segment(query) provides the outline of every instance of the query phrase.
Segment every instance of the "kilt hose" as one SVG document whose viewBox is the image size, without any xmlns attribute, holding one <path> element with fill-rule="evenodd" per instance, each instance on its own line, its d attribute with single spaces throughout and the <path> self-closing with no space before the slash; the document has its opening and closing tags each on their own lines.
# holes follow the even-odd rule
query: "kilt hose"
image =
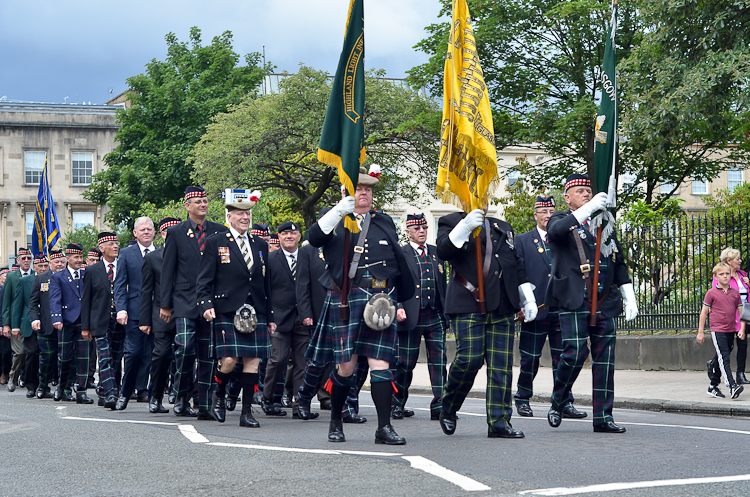
<svg viewBox="0 0 750 497">
<path fill-rule="evenodd" d="M 519 338 L 520 370 L 517 382 L 517 391 L 513 398 L 518 402 L 528 403 L 533 394 L 533 381 L 537 374 L 545 340 L 549 340 L 550 353 L 552 364 L 553 381 L 554 380 L 562 351 L 562 340 L 559 315 L 557 312 L 549 312 L 545 319 L 522 323 Z M 572 390 L 569 396 L 569 402 L 573 402 Z"/>
<path fill-rule="evenodd" d="M 211 357 L 212 328 L 210 323 L 201 318 L 197 319 L 176 318 L 175 354 L 176 368 L 174 379 L 174 393 L 176 397 L 189 399 L 193 394 L 189 387 L 193 384 L 193 374 L 194 366 L 197 360 L 197 382 L 199 411 L 206 411 L 210 410 L 210 398 L 209 394 L 216 362 Z"/>
<path fill-rule="evenodd" d="M 329 289 L 321 315 L 312 337 L 306 354 L 307 358 L 318 364 L 323 364 L 331 361 L 337 364 L 349 362 L 353 354 L 365 357 L 383 360 L 394 363 L 398 355 L 396 320 L 387 328 L 380 331 L 373 330 L 366 325 L 363 318 L 364 308 L 370 297 L 378 290 L 353 287 L 348 298 L 350 319 L 345 322 L 341 320 L 339 313 L 340 299 L 338 294 Z M 395 301 L 395 288 L 384 288 L 382 293 L 389 293 Z"/>
<path fill-rule="evenodd" d="M 65 392 L 70 392 L 74 383 L 74 376 L 76 376 L 78 387 L 85 392 L 89 363 L 89 342 L 84 339 L 81 333 L 81 327 L 79 323 L 75 325 L 64 325 L 62 329 L 58 331 L 58 360 L 59 382 Z M 77 371 L 83 371 L 84 375 L 77 375 Z M 83 383 L 81 384 L 80 377 L 83 376 Z M 84 353 L 78 353 L 79 350 L 84 350 Z"/>
<path fill-rule="evenodd" d="M 484 315 L 477 313 L 456 314 L 451 316 L 451 321 L 456 338 L 456 356 L 450 368 L 443 396 L 442 409 L 444 413 L 456 413 L 462 405 L 474 382 L 477 373 L 486 361 L 487 367 L 487 384 L 486 399 L 487 421 L 490 431 L 508 427 L 512 416 L 511 398 L 514 327 L 514 314 L 501 315 L 495 312 L 489 312 Z"/>
<path fill-rule="evenodd" d="M 123 355 L 125 336 L 125 330 L 124 326 L 117 324 L 115 319 L 112 319 L 105 336 L 95 338 L 99 367 L 99 382 L 97 388 L 97 392 L 98 396 L 106 398 L 112 395 L 118 397 L 121 392 L 121 364 Z"/>
<path fill-rule="evenodd" d="M 439 312 L 430 308 L 424 308 L 419 310 L 419 316 L 416 327 L 410 331 L 398 331 L 399 360 L 394 372 L 394 382 L 398 391 L 394 393 L 393 400 L 394 406 L 403 408 L 408 398 L 408 390 L 412 382 L 413 372 L 418 360 L 420 344 L 424 335 L 428 364 L 428 370 L 433 394 L 433 398 L 430 404 L 431 411 L 439 412 L 441 408 L 442 398 L 446 375 L 446 351 L 445 344 L 446 334 L 443 320 Z"/>
<path fill-rule="evenodd" d="M 38 335 L 38 340 L 40 352 L 39 363 L 39 385 L 46 388 L 52 380 L 53 373 L 53 369 L 56 364 L 55 358 L 58 352 L 58 343 L 57 332 L 53 332 L 51 335 L 47 336 Z"/>
<path fill-rule="evenodd" d="M 212 357 L 219 358 L 227 357 L 260 358 L 266 358 L 272 353 L 265 315 L 257 314 L 258 323 L 256 329 L 251 333 L 245 334 L 237 332 L 234 326 L 234 319 L 235 313 L 218 314 L 213 323 L 213 352 Z"/>
<path fill-rule="evenodd" d="M 300 401 L 307 402 L 311 402 L 313 398 L 328 378 L 327 369 L 328 364 L 317 364 L 311 361 L 307 361 L 303 378 L 303 382 L 298 391 L 298 397 Z M 360 367 L 362 362 L 358 360 L 354 374 L 354 378 L 348 395 L 345 401 L 343 409 L 343 417 L 345 418 L 358 413 L 358 394 L 367 376 L 367 363 L 365 358 L 363 368 Z M 360 372 L 364 369 L 364 373 Z"/>
<path fill-rule="evenodd" d="M 561 410 L 567 404 L 571 388 L 578 376 L 589 354 L 587 339 L 591 341 L 593 400 L 593 421 L 595 425 L 613 421 L 612 413 L 614 396 L 615 343 L 616 339 L 614 319 L 605 317 L 598 312 L 595 326 L 589 327 L 589 310 L 588 303 L 585 299 L 583 306 L 574 311 L 559 310 L 563 350 L 557 369 L 551 402 L 554 409 Z"/>
</svg>

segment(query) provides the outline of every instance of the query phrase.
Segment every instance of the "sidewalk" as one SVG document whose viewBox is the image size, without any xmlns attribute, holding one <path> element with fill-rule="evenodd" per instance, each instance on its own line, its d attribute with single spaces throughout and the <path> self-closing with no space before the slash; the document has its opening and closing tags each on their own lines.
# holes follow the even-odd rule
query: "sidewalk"
<svg viewBox="0 0 750 497">
<path fill-rule="evenodd" d="M 750 385 L 745 385 L 745 390 L 735 401 L 728 397 L 729 389 L 722 384 L 718 386 L 727 397 L 723 399 L 710 397 L 706 393 L 709 383 L 706 372 L 692 371 L 664 371 L 616 370 L 614 375 L 615 387 L 614 407 L 683 413 L 750 417 Z M 541 367 L 534 382 L 534 395 L 531 402 L 548 403 L 553 389 L 552 369 Z M 591 369 L 583 368 L 573 388 L 576 404 L 583 405 L 591 405 L 591 392 L 592 378 Z M 431 395 L 430 383 L 426 363 L 417 363 L 409 393 Z M 473 397 L 484 398 L 486 386 L 486 370 L 482 368 L 475 379 L 475 383 L 469 395 Z M 513 370 L 513 393 L 515 393 L 519 370 L 516 366 Z"/>
</svg>

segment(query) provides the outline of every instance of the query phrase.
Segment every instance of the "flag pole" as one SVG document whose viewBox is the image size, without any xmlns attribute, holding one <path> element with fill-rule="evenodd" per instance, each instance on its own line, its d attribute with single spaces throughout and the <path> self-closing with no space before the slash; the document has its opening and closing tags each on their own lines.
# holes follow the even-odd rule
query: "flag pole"
<svg viewBox="0 0 750 497">
<path fill-rule="evenodd" d="M 484 285 L 483 265 L 481 249 L 481 230 L 480 233 L 475 236 L 476 258 L 477 266 L 478 294 L 478 307 L 480 314 L 486 314 L 486 307 Z M 491 237 L 487 242 L 491 244 Z M 486 233 L 488 237 L 490 236 Z"/>
<path fill-rule="evenodd" d="M 590 315 L 590 319 L 589 323 L 591 327 L 596 325 L 596 315 L 598 303 L 598 291 L 599 275 L 601 251 L 601 242 L 603 226 L 600 224 L 597 230 L 595 245 L 595 255 L 594 268 L 592 296 Z"/>
</svg>

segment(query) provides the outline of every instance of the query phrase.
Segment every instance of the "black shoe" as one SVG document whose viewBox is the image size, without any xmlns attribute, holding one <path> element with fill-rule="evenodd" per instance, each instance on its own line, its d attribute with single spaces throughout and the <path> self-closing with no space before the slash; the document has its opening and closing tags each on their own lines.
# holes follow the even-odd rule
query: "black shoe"
<svg viewBox="0 0 750 497">
<path fill-rule="evenodd" d="M 270 401 L 262 397 L 261 400 L 261 407 L 264 413 L 269 416 L 284 416 L 288 413 L 278 407 Z"/>
<path fill-rule="evenodd" d="M 169 412 L 169 409 L 163 407 L 161 398 L 152 398 L 149 404 L 149 412 L 153 414 L 164 414 Z"/>
<path fill-rule="evenodd" d="M 16 389 L 16 385 L 12 382 L 14 381 L 9 380 L 7 383 L 6 387 L 9 393 L 10 392 L 14 392 Z"/>
<path fill-rule="evenodd" d="M 25 387 L 25 381 L 21 378 L 19 378 L 18 383 L 18 387 L 22 388 Z M 22 373 L 23 375 L 23 372 Z"/>
<path fill-rule="evenodd" d="M 54 379 L 51 381 L 51 385 L 55 387 L 58 385 L 58 379 Z"/>
<path fill-rule="evenodd" d="M 343 423 L 360 424 L 365 423 L 367 422 L 367 418 L 363 416 L 357 414 L 353 414 L 353 415 L 343 417 Z"/>
<path fill-rule="evenodd" d="M 533 412 L 528 402 L 516 402 L 516 410 L 518 415 L 524 417 L 533 417 Z"/>
<path fill-rule="evenodd" d="M 115 410 L 119 410 L 118 411 L 126 409 L 130 399 L 130 397 L 126 397 L 121 395 L 120 396 L 117 400 L 115 408 Z"/>
<path fill-rule="evenodd" d="M 63 390 L 62 386 L 58 385 L 58 386 L 55 390 L 54 394 L 53 395 L 53 400 L 56 401 L 56 402 L 61 400 L 62 396 Z"/>
<path fill-rule="evenodd" d="M 224 395 L 219 396 L 216 392 L 213 392 L 212 397 L 211 413 L 213 417 L 216 421 L 221 423 L 225 422 L 226 418 L 226 401 Z"/>
<path fill-rule="evenodd" d="M 255 419 L 252 413 L 252 409 L 248 408 L 246 409 L 243 405 L 243 409 L 240 417 L 239 426 L 244 427 L 255 428 L 259 428 L 260 426 L 259 422 Z"/>
<path fill-rule="evenodd" d="M 227 395 L 225 399 L 225 405 L 226 411 L 230 411 L 230 412 L 235 410 L 237 401 L 237 397 L 235 397 Z"/>
<path fill-rule="evenodd" d="M 343 430 L 342 420 L 331 420 L 329 424 L 329 428 L 328 439 L 329 442 L 346 442 L 345 436 Z"/>
<path fill-rule="evenodd" d="M 176 396 L 172 393 L 171 392 L 168 396 L 168 403 L 173 404 L 175 404 Z"/>
<path fill-rule="evenodd" d="M 39 386 L 41 387 L 38 387 L 35 394 L 38 399 L 52 398 L 54 396 L 53 395 L 50 391 L 49 387 L 45 387 Z"/>
<path fill-rule="evenodd" d="M 551 427 L 556 428 L 560 426 L 562 419 L 562 415 L 560 411 L 553 408 L 550 408 L 547 415 L 548 422 Z"/>
<path fill-rule="evenodd" d="M 509 423 L 508 426 L 497 430 L 492 430 L 488 431 L 488 438 L 524 438 L 525 436 L 522 431 L 513 429 Z"/>
<path fill-rule="evenodd" d="M 398 406 L 394 406 L 392 409 L 391 414 L 391 418 L 394 419 L 403 419 L 404 417 L 404 410 L 403 408 Z"/>
<path fill-rule="evenodd" d="M 175 400 L 173 410 L 175 415 L 178 416 L 194 417 L 197 416 L 197 412 L 191 408 L 184 396 Z"/>
<path fill-rule="evenodd" d="M 415 414 L 416 413 L 412 410 L 404 408 L 403 411 L 404 416 L 405 418 L 409 417 L 413 417 Z"/>
<path fill-rule="evenodd" d="M 263 393 L 260 389 L 253 394 L 252 403 L 259 405 L 261 405 L 263 400 Z"/>
<path fill-rule="evenodd" d="M 292 406 L 292 401 L 286 393 L 282 395 L 281 402 L 280 402 L 282 407 L 285 408 L 291 408 Z"/>
<path fill-rule="evenodd" d="M 430 418 L 432 421 L 437 420 L 439 420 L 441 411 L 439 410 L 431 410 L 430 414 Z"/>
<path fill-rule="evenodd" d="M 576 409 L 573 404 L 568 404 L 562 411 L 562 418 L 581 419 L 587 417 L 587 413 Z"/>
<path fill-rule="evenodd" d="M 117 402 L 118 398 L 113 395 L 109 395 L 111 396 L 106 397 L 103 407 L 108 408 L 114 410 L 116 407 Z"/>
<path fill-rule="evenodd" d="M 298 405 L 296 411 L 293 412 L 293 417 L 304 420 L 314 419 L 318 417 L 320 413 L 315 413 L 311 412 L 310 401 L 308 400 L 299 399 Z"/>
<path fill-rule="evenodd" d="M 737 383 L 740 384 L 750 384 L 750 380 L 747 379 L 744 372 L 738 372 L 736 376 Z"/>
<path fill-rule="evenodd" d="M 139 403 L 149 403 L 149 399 L 147 393 L 146 395 L 142 395 L 138 396 L 137 401 Z"/>
<path fill-rule="evenodd" d="M 76 403 L 79 404 L 92 404 L 94 403 L 93 399 L 89 398 L 84 390 L 76 394 Z"/>
<path fill-rule="evenodd" d="M 103 396 L 99 396 L 98 399 L 97 405 L 100 407 L 104 407 L 105 403 L 105 400 Z"/>
<path fill-rule="evenodd" d="M 73 402 L 76 400 L 72 393 L 67 391 L 63 391 L 61 400 L 67 402 Z"/>
<path fill-rule="evenodd" d="M 389 424 L 377 429 L 375 435 L 375 444 L 396 445 L 402 445 L 406 444 L 405 438 L 398 435 L 390 424 Z"/>
<path fill-rule="evenodd" d="M 744 390 L 744 386 L 740 384 L 735 384 L 731 386 L 730 387 L 730 393 L 731 399 L 737 399 L 740 394 Z"/>
<path fill-rule="evenodd" d="M 197 414 L 197 420 L 203 420 L 201 421 L 210 420 L 215 420 L 215 419 L 211 412 L 207 410 L 199 410 Z"/>
<path fill-rule="evenodd" d="M 35 398 L 36 396 L 36 389 L 32 389 L 34 390 L 27 390 L 26 394 L 26 398 Z"/>
<path fill-rule="evenodd" d="M 443 432 L 447 435 L 451 435 L 455 432 L 458 418 L 455 413 L 449 413 L 442 411 L 439 417 L 440 426 Z"/>
<path fill-rule="evenodd" d="M 323 410 L 331 410 L 331 405 L 330 400 L 323 400 L 321 401 L 320 402 L 320 409 Z"/>
<path fill-rule="evenodd" d="M 612 421 L 609 421 L 601 424 L 596 424 L 592 427 L 594 432 L 610 433 L 626 433 L 626 428 L 616 424 Z"/>
</svg>

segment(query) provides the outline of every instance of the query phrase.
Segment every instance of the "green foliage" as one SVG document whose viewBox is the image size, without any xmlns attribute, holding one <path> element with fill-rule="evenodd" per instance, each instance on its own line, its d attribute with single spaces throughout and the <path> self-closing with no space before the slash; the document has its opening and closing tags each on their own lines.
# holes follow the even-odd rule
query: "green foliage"
<svg viewBox="0 0 750 497">
<path fill-rule="evenodd" d="M 712 196 L 708 196 L 703 199 L 705 204 L 709 209 L 706 214 L 708 216 L 723 215 L 732 212 L 745 212 L 750 211 L 750 184 L 745 182 L 736 187 L 731 191 L 727 189 L 715 191 Z"/>
<path fill-rule="evenodd" d="M 232 34 L 228 31 L 214 38 L 210 45 L 201 45 L 200 29 L 193 27 L 190 33 L 190 45 L 186 42 L 179 42 L 173 33 L 166 34 L 167 56 L 165 61 L 150 60 L 144 73 L 128 78 L 130 107 L 117 112 L 121 126 L 116 137 L 119 146 L 104 157 L 105 170 L 95 175 L 84 197 L 98 204 L 109 204 L 110 210 L 106 218 L 115 225 L 124 222 L 131 224 L 145 202 L 151 202 L 158 208 L 182 197 L 185 187 L 189 184 L 192 167 L 186 160 L 191 148 L 200 139 L 212 117 L 238 102 L 244 97 L 253 98 L 267 70 L 258 66 L 261 55 L 254 53 L 244 56 L 245 66 L 239 66 L 240 56 L 232 50 Z"/>
<path fill-rule="evenodd" d="M 537 143 L 551 159 L 530 166 L 527 178 L 534 189 L 543 189 L 550 185 L 559 185 L 572 170 L 592 172 L 593 165 L 593 135 L 597 106 L 595 102 L 604 50 L 604 43 L 611 12 L 610 2 L 595 0 L 532 0 L 521 2 L 514 0 L 468 0 L 480 58 L 489 97 L 492 105 L 497 149 L 520 143 Z M 414 47 L 430 55 L 430 61 L 409 71 L 414 83 L 426 85 L 435 97 L 442 96 L 442 82 L 452 3 L 442 1 L 441 22 L 427 27 L 428 36 Z M 618 32 L 616 42 L 619 57 L 626 57 L 638 39 L 639 23 L 634 0 L 621 0 Z"/>
<path fill-rule="evenodd" d="M 659 195 L 659 183 L 673 184 L 672 194 L 688 179 L 709 181 L 717 177 L 721 171 L 731 167 L 744 167 L 748 159 L 747 134 L 750 130 L 747 82 L 750 75 L 750 53 L 746 42 L 750 21 L 750 11 L 745 2 L 718 0 L 660 0 L 641 2 L 644 28 L 643 42 L 626 57 L 622 57 L 618 68 L 621 75 L 620 84 L 623 89 L 621 126 L 628 141 L 621 146 L 622 170 L 634 174 L 636 184 L 645 183 L 645 192 L 638 187 L 627 192 L 626 198 L 642 198 L 647 203 L 661 205 L 669 195 Z"/>
<path fill-rule="evenodd" d="M 87 225 L 74 229 L 70 229 L 65 232 L 58 247 L 63 250 L 70 243 L 76 243 L 81 244 L 85 252 L 92 248 L 98 247 L 98 235 L 101 231 L 112 231 L 111 228 L 105 228 L 102 230 L 93 225 Z M 134 238 L 131 229 L 122 224 L 115 232 L 117 233 L 119 246 L 122 248 L 126 247 L 129 241 Z"/>
<path fill-rule="evenodd" d="M 326 73 L 301 65 L 298 73 L 282 79 L 279 84 L 279 92 L 259 98 L 246 97 L 240 103 L 214 118 L 206 133 L 192 151 L 190 161 L 195 167 L 192 180 L 203 185 L 212 194 L 230 186 L 258 188 L 266 195 L 290 197 L 289 204 L 273 203 L 272 219 L 283 218 L 291 207 L 301 216 L 306 226 L 312 225 L 321 206 L 332 203 L 340 197 L 340 184 L 335 170 L 317 161 L 317 148 L 330 92 Z M 401 88 L 381 78 L 382 72 L 369 71 L 366 81 L 365 114 L 365 132 L 368 161 L 380 164 L 383 174 L 374 194 L 379 205 L 401 198 L 412 202 L 417 196 L 417 185 L 431 185 L 433 190 L 437 168 L 440 118 L 439 110 L 435 103 L 406 88 Z"/>
<path fill-rule="evenodd" d="M 668 220 L 678 219 L 685 216 L 685 212 L 681 209 L 680 204 L 685 201 L 681 199 L 667 199 L 658 207 L 641 200 L 629 204 L 627 210 L 618 218 L 625 226 L 634 227 L 642 226 L 659 223 Z"/>
</svg>

